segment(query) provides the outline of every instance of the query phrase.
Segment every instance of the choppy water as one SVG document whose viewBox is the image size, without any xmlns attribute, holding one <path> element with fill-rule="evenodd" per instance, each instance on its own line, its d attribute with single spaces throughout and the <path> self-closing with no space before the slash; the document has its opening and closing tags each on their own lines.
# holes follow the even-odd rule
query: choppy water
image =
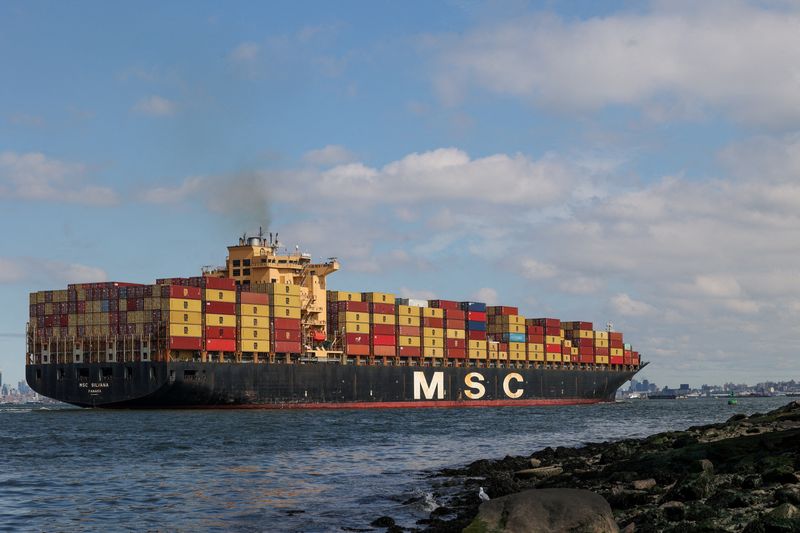
<svg viewBox="0 0 800 533">
<path fill-rule="evenodd" d="M 529 453 L 544 447 L 649 435 L 660 431 L 725 420 L 735 412 L 763 412 L 789 402 L 790 398 L 740 398 L 738 406 L 728 406 L 725 400 L 646 400 L 587 406 L 456 409 L 301 411 L 117 411 L 0 407 L 0 531 L 341 531 L 345 528 L 368 529 L 371 520 L 385 513 L 399 519 L 400 525 L 411 526 L 435 507 L 426 472 L 445 466 L 460 465 L 476 459 Z"/>
</svg>

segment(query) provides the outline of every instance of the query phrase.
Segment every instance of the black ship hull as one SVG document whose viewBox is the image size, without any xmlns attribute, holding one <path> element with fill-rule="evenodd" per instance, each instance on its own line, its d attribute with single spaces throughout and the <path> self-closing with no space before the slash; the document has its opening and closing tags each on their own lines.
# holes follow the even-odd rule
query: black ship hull
<svg viewBox="0 0 800 533">
<path fill-rule="evenodd" d="M 84 407 L 127 408 L 378 408 L 397 407 L 464 407 L 595 403 L 613 400 L 616 390 L 639 370 L 530 368 L 526 369 L 500 368 L 391 366 L 359 366 L 328 363 L 294 364 L 267 363 L 245 364 L 210 362 L 142 362 L 136 363 L 48 364 L 28 365 L 26 371 L 28 384 L 38 393 L 57 400 Z"/>
</svg>

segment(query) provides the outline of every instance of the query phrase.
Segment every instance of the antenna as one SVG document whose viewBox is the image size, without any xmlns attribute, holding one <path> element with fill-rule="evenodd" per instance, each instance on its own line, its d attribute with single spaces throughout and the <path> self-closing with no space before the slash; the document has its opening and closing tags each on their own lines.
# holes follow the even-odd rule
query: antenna
<svg viewBox="0 0 800 533">
<path fill-rule="evenodd" d="M 273 243 L 273 235 L 271 231 L 269 234 L 270 242 L 270 247 Z"/>
<path fill-rule="evenodd" d="M 607 331 L 609 332 L 613 331 L 613 323 L 609 321 L 606 326 L 607 327 Z"/>
<path fill-rule="evenodd" d="M 260 240 L 263 239 L 263 233 L 262 226 L 259 226 L 259 238 Z"/>
</svg>

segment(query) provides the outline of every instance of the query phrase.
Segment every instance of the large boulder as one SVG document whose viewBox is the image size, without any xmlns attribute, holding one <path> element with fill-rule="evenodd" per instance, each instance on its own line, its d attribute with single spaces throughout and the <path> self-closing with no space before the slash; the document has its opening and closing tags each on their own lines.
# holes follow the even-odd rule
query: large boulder
<svg viewBox="0 0 800 533">
<path fill-rule="evenodd" d="M 487 501 L 480 506 L 478 515 L 464 531 L 466 533 L 549 533 L 562 532 L 585 533 L 617 533 L 619 529 L 613 517 L 611 508 L 604 498 L 590 491 L 575 489 L 533 489 Z"/>
</svg>

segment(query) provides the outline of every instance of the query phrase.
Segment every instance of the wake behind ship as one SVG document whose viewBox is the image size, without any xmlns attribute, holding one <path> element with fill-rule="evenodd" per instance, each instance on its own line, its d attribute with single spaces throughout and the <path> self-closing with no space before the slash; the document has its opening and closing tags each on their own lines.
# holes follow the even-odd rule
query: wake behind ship
<svg viewBox="0 0 800 533">
<path fill-rule="evenodd" d="M 260 234 L 229 247 L 225 266 L 209 270 L 199 277 L 158 279 L 153 285 L 113 282 L 74 284 L 63 290 L 42 291 L 30 294 L 30 319 L 27 330 L 26 374 L 29 385 L 40 394 L 79 406 L 121 408 L 207 407 L 308 408 L 431 407 L 567 404 L 612 401 L 616 390 L 642 368 L 640 357 L 617 331 L 594 329 L 591 322 L 564 322 L 554 318 L 526 318 L 513 306 L 488 306 L 481 302 L 403 299 L 389 293 L 328 291 L 326 277 L 340 268 L 336 258 L 314 264 L 308 254 L 281 252 L 277 234 L 266 239 Z"/>
</svg>

